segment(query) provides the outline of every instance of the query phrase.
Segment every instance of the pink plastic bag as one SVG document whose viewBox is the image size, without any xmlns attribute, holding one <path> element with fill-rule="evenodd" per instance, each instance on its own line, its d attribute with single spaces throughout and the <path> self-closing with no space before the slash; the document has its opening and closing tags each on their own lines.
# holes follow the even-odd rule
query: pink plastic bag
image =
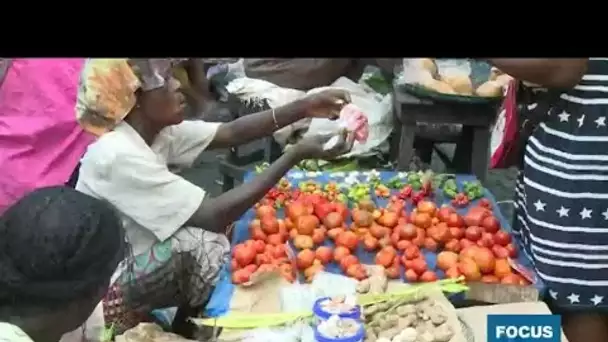
<svg viewBox="0 0 608 342">
<path fill-rule="evenodd" d="M 511 155 L 517 143 L 518 137 L 518 120 L 516 96 L 517 92 L 517 82 L 513 79 L 508 86 L 505 97 L 492 132 L 491 147 L 491 154 L 490 169 L 510 167 L 509 163 L 512 160 Z"/>
<path fill-rule="evenodd" d="M 365 143 L 369 136 L 369 125 L 367 117 L 355 104 L 349 104 L 344 106 L 340 113 L 340 126 L 347 129 L 348 131 L 353 132 L 355 136 L 355 140 L 361 143 Z"/>
</svg>

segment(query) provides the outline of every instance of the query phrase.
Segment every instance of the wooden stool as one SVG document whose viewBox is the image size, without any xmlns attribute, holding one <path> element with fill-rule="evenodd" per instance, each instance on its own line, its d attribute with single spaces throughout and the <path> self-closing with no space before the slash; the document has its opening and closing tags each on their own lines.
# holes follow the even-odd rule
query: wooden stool
<svg viewBox="0 0 608 342">
<path fill-rule="evenodd" d="M 433 124 L 461 124 L 463 127 L 454 158 L 455 173 L 474 174 L 481 182 L 485 181 L 489 165 L 490 149 L 490 128 L 496 117 L 499 103 L 470 104 L 464 103 L 434 102 L 430 100 L 418 98 L 410 94 L 400 91 L 396 88 L 393 93 L 393 103 L 395 123 L 391 146 L 391 158 L 397 161 L 397 169 L 406 171 L 414 153 L 414 142 L 417 130 L 417 123 L 422 122 Z"/>
</svg>

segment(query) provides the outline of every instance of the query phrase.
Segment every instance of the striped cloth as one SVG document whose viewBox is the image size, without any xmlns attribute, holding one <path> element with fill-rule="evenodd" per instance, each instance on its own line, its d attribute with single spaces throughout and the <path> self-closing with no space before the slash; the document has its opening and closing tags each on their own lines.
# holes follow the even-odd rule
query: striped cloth
<svg viewBox="0 0 608 342">
<path fill-rule="evenodd" d="M 608 308 L 608 216 L 608 121 L 608 58 L 590 58 L 588 72 L 577 86 L 561 95 L 549 108 L 546 119 L 529 139 L 525 150 L 524 165 L 518 179 L 516 190 L 516 213 L 514 225 L 515 234 L 520 235 L 525 251 L 534 263 L 540 277 L 546 282 L 550 301 L 558 307 L 565 309 L 603 310 Z M 528 108 L 537 108 L 536 103 L 528 103 Z"/>
</svg>

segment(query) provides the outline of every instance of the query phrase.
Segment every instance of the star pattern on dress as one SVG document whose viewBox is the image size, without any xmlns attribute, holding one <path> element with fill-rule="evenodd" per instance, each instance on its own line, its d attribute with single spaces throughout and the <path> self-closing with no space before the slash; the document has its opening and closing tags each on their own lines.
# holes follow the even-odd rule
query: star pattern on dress
<svg viewBox="0 0 608 342">
<path fill-rule="evenodd" d="M 596 123 L 597 127 L 598 128 L 607 126 L 606 125 L 606 117 L 604 116 L 600 116 L 602 117 L 598 117 L 594 122 Z"/>
<path fill-rule="evenodd" d="M 580 212 L 581 219 L 589 219 L 591 218 L 592 210 L 586 208 L 582 208 L 584 209 Z"/>
<path fill-rule="evenodd" d="M 604 216 L 605 220 L 608 220 L 608 208 L 601 214 Z"/>
<path fill-rule="evenodd" d="M 561 123 L 562 122 L 568 122 L 570 115 L 566 111 L 562 111 L 561 113 L 557 115 L 559 118 Z"/>
<path fill-rule="evenodd" d="M 576 303 L 580 303 L 580 295 L 572 293 L 567 297 L 566 297 L 570 302 L 572 304 Z"/>
<path fill-rule="evenodd" d="M 568 217 L 569 215 L 569 211 L 570 209 L 563 206 L 561 206 L 560 209 L 556 210 L 557 214 L 558 212 L 559 217 Z"/>
<path fill-rule="evenodd" d="M 558 296 L 558 292 L 553 290 L 549 290 L 549 295 L 555 300 L 557 300 Z"/>
<path fill-rule="evenodd" d="M 535 206 L 536 211 L 545 211 L 545 209 L 546 203 L 542 202 L 539 198 L 533 205 Z"/>
<path fill-rule="evenodd" d="M 593 298 L 590 299 L 592 303 L 596 306 L 603 302 L 604 297 L 596 294 Z"/>
<path fill-rule="evenodd" d="M 576 121 L 578 122 L 578 126 L 579 128 L 583 126 L 585 118 L 585 114 L 582 114 Z"/>
</svg>

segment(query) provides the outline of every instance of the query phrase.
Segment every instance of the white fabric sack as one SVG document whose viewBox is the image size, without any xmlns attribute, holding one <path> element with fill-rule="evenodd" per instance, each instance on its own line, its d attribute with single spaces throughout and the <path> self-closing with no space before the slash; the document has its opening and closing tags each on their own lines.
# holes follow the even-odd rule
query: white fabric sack
<svg viewBox="0 0 608 342">
<path fill-rule="evenodd" d="M 354 146 L 350 153 L 343 155 L 342 158 L 357 156 L 366 156 L 375 154 L 375 150 L 379 150 L 385 151 L 388 147 L 387 141 L 393 127 L 392 106 L 392 94 L 382 96 L 372 91 L 368 90 L 361 85 L 345 77 L 341 77 L 328 87 L 314 88 L 307 93 L 312 94 L 323 90 L 332 88 L 343 89 L 349 92 L 351 96 L 352 103 L 358 107 L 367 115 L 369 127 L 369 139 L 364 143 L 355 142 Z M 339 123 L 327 119 L 313 118 L 305 136 L 311 134 L 325 134 L 335 132 L 339 130 Z"/>
</svg>

